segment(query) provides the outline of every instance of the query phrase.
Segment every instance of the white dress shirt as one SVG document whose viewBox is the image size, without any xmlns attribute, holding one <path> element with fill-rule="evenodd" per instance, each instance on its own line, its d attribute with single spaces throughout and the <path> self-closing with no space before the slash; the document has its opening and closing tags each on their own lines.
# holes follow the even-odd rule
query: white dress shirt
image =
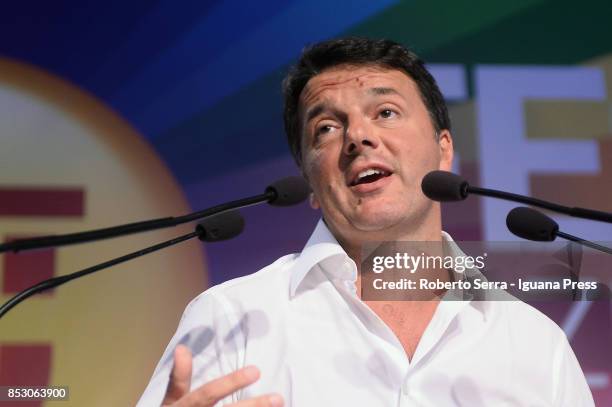
<svg viewBox="0 0 612 407">
<path fill-rule="evenodd" d="M 554 322 L 534 308 L 520 301 L 441 301 L 423 335 L 410 361 L 394 332 L 357 296 L 355 286 L 357 271 L 355 263 L 349 258 L 323 222 L 319 222 L 302 253 L 285 256 L 254 274 L 231 280 L 211 288 L 197 297 L 187 306 L 174 336 L 166 349 L 137 406 L 159 406 L 163 398 L 172 366 L 173 351 L 178 343 L 188 344 L 194 356 L 193 365 L 192 390 L 213 379 L 248 365 L 256 365 L 262 371 L 259 381 L 223 400 L 221 405 L 272 392 L 283 394 L 286 406 L 298 407 L 451 406 L 593 406 L 594 402 L 582 371 L 564 333 Z M 443 231 L 443 238 L 453 240 Z"/>
</svg>

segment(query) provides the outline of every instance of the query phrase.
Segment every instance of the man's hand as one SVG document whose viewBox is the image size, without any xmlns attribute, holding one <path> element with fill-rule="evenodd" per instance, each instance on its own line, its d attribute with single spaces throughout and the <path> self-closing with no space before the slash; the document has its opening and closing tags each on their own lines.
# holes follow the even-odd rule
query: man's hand
<svg viewBox="0 0 612 407">
<path fill-rule="evenodd" d="M 162 403 L 162 407 L 188 407 L 192 406 L 205 407 L 212 407 L 219 401 L 225 397 L 253 383 L 259 379 L 259 370 L 254 366 L 248 366 L 222 377 L 213 380 L 190 392 L 192 369 L 192 354 L 185 345 L 177 345 L 174 354 L 174 363 L 165 397 Z M 282 397 L 277 394 L 270 394 L 230 404 L 235 407 L 282 407 L 284 403 Z"/>
</svg>

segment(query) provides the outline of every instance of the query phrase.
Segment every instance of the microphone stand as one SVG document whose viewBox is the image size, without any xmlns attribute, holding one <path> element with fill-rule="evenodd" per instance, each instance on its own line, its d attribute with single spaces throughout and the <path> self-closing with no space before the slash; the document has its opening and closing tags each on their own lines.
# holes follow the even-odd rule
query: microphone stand
<svg viewBox="0 0 612 407">
<path fill-rule="evenodd" d="M 556 236 L 560 237 L 567 240 L 572 241 L 591 248 L 608 254 L 612 254 L 612 249 L 581 238 L 570 234 L 565 233 L 561 231 L 557 231 Z"/>
<path fill-rule="evenodd" d="M 432 200 L 441 202 L 458 201 L 466 199 L 469 194 L 491 197 L 538 207 L 575 217 L 604 222 L 612 223 L 612 213 L 584 208 L 576 207 L 568 207 L 539 199 L 500 190 L 472 186 L 464 179 L 459 175 L 446 171 L 436 170 L 428 173 L 421 181 L 421 188 L 424 194 Z"/>
<path fill-rule="evenodd" d="M 133 223 L 101 229 L 56 236 L 45 236 L 36 238 L 17 240 L 5 243 L 0 245 L 0 253 L 7 251 L 19 252 L 20 251 L 82 243 L 153 230 L 175 226 L 235 209 L 246 207 L 270 200 L 270 192 L 250 197 L 233 201 L 215 206 L 201 211 L 178 217 L 169 217 Z"/>
<path fill-rule="evenodd" d="M 0 243 L 0 253 L 8 251 L 16 252 L 35 249 L 60 246 L 93 241 L 175 226 L 229 211 L 254 205 L 264 202 L 277 206 L 289 206 L 303 201 L 308 196 L 308 186 L 302 177 L 286 177 L 268 186 L 264 193 L 218 205 L 204 210 L 177 217 L 168 217 L 138 222 L 106 228 L 69 234 L 48 236 L 26 239 L 21 239 L 5 243 Z"/>
<path fill-rule="evenodd" d="M 232 211 L 221 215 L 210 218 L 207 223 L 202 223 L 197 225 L 194 231 L 166 241 L 119 257 L 79 271 L 45 280 L 38 283 L 22 291 L 0 306 L 0 319 L 11 309 L 21 302 L 35 294 L 64 284 L 75 279 L 113 266 L 185 241 L 197 236 L 201 241 L 212 241 L 225 240 L 237 236 L 242 230 L 244 226 L 244 221 L 241 215 L 237 212 Z"/>
<path fill-rule="evenodd" d="M 492 189 L 476 187 L 467 185 L 466 192 L 489 197 L 497 198 L 509 201 L 521 203 L 534 206 L 575 217 L 604 222 L 612 223 L 612 214 L 606 212 L 578 207 L 569 207 L 557 204 L 539 199 L 508 192 Z"/>
</svg>

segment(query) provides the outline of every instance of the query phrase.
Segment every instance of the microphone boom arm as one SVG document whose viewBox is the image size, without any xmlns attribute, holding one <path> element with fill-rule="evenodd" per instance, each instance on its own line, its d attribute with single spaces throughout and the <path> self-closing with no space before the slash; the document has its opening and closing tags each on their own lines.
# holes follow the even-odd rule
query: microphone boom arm
<svg viewBox="0 0 612 407">
<path fill-rule="evenodd" d="M 569 207 L 534 198 L 508 192 L 485 188 L 476 187 L 467 185 L 467 193 L 502 199 L 534 206 L 575 217 L 612 223 L 612 214 L 606 212 L 583 208 L 577 207 Z"/>
<path fill-rule="evenodd" d="M 64 284 L 72 280 L 95 272 L 130 260 L 192 238 L 198 236 L 201 232 L 195 231 L 155 245 L 102 263 L 67 275 L 51 278 L 38 283 L 22 291 L 0 306 L 0 319 L 11 309 L 21 302 L 35 294 Z"/>
<path fill-rule="evenodd" d="M 266 191 L 265 193 L 237 200 L 222 204 L 200 211 L 177 217 L 169 217 L 133 223 L 106 228 L 75 233 L 53 236 L 46 236 L 34 238 L 16 240 L 9 242 L 0 244 L 0 253 L 11 251 L 16 252 L 28 250 L 82 243 L 105 239 L 175 226 L 231 210 L 247 207 L 274 199 L 277 194 L 273 191 Z"/>
</svg>

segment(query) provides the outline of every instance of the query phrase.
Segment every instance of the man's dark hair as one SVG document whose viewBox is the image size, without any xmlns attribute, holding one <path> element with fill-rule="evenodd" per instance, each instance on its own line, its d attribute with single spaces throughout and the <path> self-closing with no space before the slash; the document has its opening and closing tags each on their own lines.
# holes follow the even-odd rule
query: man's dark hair
<svg viewBox="0 0 612 407">
<path fill-rule="evenodd" d="M 407 48 L 398 43 L 383 39 L 376 40 L 356 37 L 349 37 L 321 42 L 305 48 L 297 64 L 292 67 L 283 82 L 282 87 L 284 98 L 284 124 L 286 133 L 291 151 L 297 163 L 301 166 L 301 132 L 300 119 L 298 110 L 300 95 L 309 80 L 327 69 L 344 64 L 356 66 L 367 65 L 399 70 L 407 74 L 416 84 L 423 102 L 428 111 L 437 135 L 442 130 L 446 129 L 450 130 L 450 121 L 446 104 L 442 95 L 433 77 L 426 69 L 422 60 Z"/>
</svg>

